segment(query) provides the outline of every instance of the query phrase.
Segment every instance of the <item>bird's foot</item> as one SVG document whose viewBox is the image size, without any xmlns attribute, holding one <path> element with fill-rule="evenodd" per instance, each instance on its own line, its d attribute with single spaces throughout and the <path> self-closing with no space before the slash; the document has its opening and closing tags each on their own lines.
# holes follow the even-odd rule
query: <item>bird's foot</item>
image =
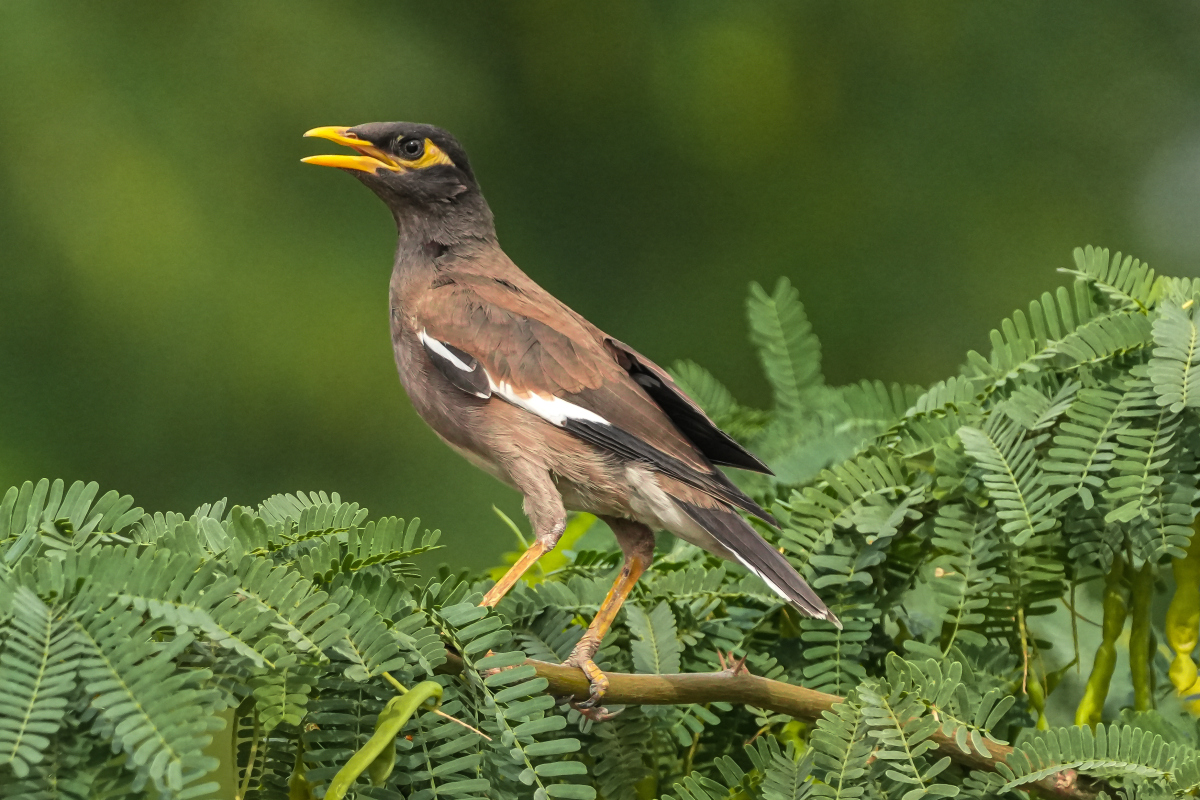
<svg viewBox="0 0 1200 800">
<path fill-rule="evenodd" d="M 576 666 L 582 670 L 589 680 L 589 699 L 578 703 L 581 709 L 595 708 L 600 700 L 607 691 L 610 684 L 609 680 L 595 663 L 589 658 L 575 664 L 568 662 L 568 666 Z"/>
<path fill-rule="evenodd" d="M 731 677 L 735 677 L 741 674 L 749 674 L 749 670 L 745 666 L 747 655 L 737 660 L 731 650 L 727 657 L 720 649 L 716 651 L 721 668 L 718 672 L 727 674 Z"/>
<path fill-rule="evenodd" d="M 609 679 L 588 654 L 573 654 L 564 662 L 565 666 L 575 667 L 581 670 L 588 679 L 589 683 L 589 699 L 572 703 L 581 711 L 595 707 L 608 689 L 609 685 Z"/>
<path fill-rule="evenodd" d="M 582 640 L 563 665 L 579 668 L 589 680 L 589 698 L 582 701 L 571 700 L 571 706 L 589 719 L 596 721 L 606 721 L 621 712 L 610 712 L 599 704 L 610 685 L 609 679 L 592 659 L 596 647 L 590 647 L 586 640 Z"/>
<path fill-rule="evenodd" d="M 623 713 L 624 707 L 611 710 L 604 706 L 592 706 L 589 701 L 577 701 L 570 694 L 565 696 L 555 696 L 555 700 L 558 705 L 566 705 L 578 712 L 581 716 L 594 722 L 606 722 Z"/>
</svg>

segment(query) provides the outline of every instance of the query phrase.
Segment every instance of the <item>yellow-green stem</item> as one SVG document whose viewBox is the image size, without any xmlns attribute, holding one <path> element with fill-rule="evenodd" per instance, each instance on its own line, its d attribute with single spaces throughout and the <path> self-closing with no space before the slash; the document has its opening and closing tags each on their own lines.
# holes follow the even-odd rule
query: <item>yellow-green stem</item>
<svg viewBox="0 0 1200 800">
<path fill-rule="evenodd" d="M 1111 568 L 1106 578 L 1103 602 L 1102 640 L 1097 649 L 1089 677 L 1075 716 L 1075 724 L 1094 726 L 1101 721 L 1103 708 L 1107 696 L 1117 657 L 1116 645 L 1124 626 L 1127 610 L 1123 581 L 1125 566 L 1124 556 L 1119 553 L 1114 556 Z"/>
<path fill-rule="evenodd" d="M 1131 596 L 1131 628 L 1129 646 L 1130 669 L 1134 691 L 1134 709 L 1139 712 L 1154 709 L 1153 655 L 1151 621 L 1151 605 L 1153 598 L 1155 572 L 1153 563 L 1148 559 L 1133 578 Z"/>
<path fill-rule="evenodd" d="M 1037 730 L 1048 730 L 1049 726 L 1045 711 L 1045 687 L 1040 676 L 1034 672 L 1026 679 L 1026 691 L 1031 705 L 1037 713 L 1037 718 L 1035 726 Z"/>
<path fill-rule="evenodd" d="M 1173 573 L 1175 581 L 1175 591 L 1166 614 L 1164 627 L 1167 641 L 1175 655 L 1169 669 L 1169 677 L 1179 696 L 1185 699 L 1185 706 L 1195 715 L 1200 715 L 1200 704 L 1195 699 L 1200 688 L 1200 673 L 1192 656 L 1200 639 L 1200 533 L 1194 532 L 1184 557 L 1173 559 Z M 1200 517 L 1193 522 L 1193 530 L 1200 531 Z"/>
<path fill-rule="evenodd" d="M 299 739 L 297 743 L 297 752 L 293 772 L 288 781 L 289 791 L 288 796 L 289 800 L 314 800 L 311 786 L 308 782 L 306 775 L 307 769 L 303 759 L 304 752 L 303 739 Z"/>
<path fill-rule="evenodd" d="M 330 783 L 325 795 L 326 800 L 342 800 L 357 778 L 369 768 L 373 785 L 381 784 L 390 774 L 395 755 L 395 739 L 410 718 L 426 700 L 433 699 L 439 702 L 442 695 L 442 686 L 432 681 L 425 681 L 413 687 L 404 694 L 390 700 L 378 717 L 374 734 L 349 760 L 338 772 Z M 378 766 L 373 762 L 380 759 Z M 390 753 L 391 763 L 387 762 Z"/>
</svg>

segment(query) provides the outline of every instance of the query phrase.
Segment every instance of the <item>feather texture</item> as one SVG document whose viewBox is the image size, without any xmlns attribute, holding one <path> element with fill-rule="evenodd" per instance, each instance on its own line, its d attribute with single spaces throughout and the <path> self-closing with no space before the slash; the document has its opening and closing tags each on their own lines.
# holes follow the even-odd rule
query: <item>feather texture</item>
<svg viewBox="0 0 1200 800">
<path fill-rule="evenodd" d="M 676 502 L 690 518 L 715 538 L 718 543 L 734 555 L 740 563 L 764 581 L 774 592 L 808 616 L 827 620 L 841 630 L 841 622 L 826 606 L 781 553 L 772 548 L 747 522 L 731 510 L 705 507 L 677 500 Z"/>
<path fill-rule="evenodd" d="M 724 433 L 677 387 L 666 372 L 635 351 L 604 334 L 524 276 L 497 250 L 495 270 L 511 276 L 502 281 L 481 275 L 443 271 L 436 285 L 418 295 L 415 310 L 421 340 L 433 365 L 459 389 L 480 398 L 497 397 L 526 410 L 621 459 L 639 462 L 775 525 L 777 521 L 718 470 L 710 459 L 766 473 L 770 470 Z"/>
</svg>

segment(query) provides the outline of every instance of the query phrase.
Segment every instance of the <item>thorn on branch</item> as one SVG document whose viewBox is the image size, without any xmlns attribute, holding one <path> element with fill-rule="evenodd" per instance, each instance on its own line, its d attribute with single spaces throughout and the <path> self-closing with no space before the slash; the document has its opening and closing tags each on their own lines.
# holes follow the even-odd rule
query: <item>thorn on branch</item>
<svg viewBox="0 0 1200 800">
<path fill-rule="evenodd" d="M 732 677 L 736 677 L 740 674 L 751 674 L 745 665 L 748 655 L 736 660 L 732 651 L 728 655 L 728 663 L 724 653 L 719 649 L 716 650 L 721 669 L 718 674 L 728 674 Z"/>
</svg>

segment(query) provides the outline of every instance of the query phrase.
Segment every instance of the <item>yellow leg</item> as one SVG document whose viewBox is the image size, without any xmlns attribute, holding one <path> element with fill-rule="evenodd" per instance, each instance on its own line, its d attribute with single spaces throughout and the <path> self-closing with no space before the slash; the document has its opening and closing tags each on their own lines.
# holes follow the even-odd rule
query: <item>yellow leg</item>
<svg viewBox="0 0 1200 800">
<path fill-rule="evenodd" d="M 624 566 L 585 633 L 564 664 L 579 667 L 587 676 L 590 683 L 590 699 L 579 705 L 587 708 L 595 705 L 607 690 L 609 681 L 592 659 L 613 622 L 619 610 L 648 564 L 642 557 L 636 555 L 626 558 Z"/>
<path fill-rule="evenodd" d="M 494 607 L 508 592 L 523 575 L 549 548 L 540 541 L 536 541 L 529 548 L 508 571 L 486 594 L 479 605 L 487 607 Z"/>
</svg>

